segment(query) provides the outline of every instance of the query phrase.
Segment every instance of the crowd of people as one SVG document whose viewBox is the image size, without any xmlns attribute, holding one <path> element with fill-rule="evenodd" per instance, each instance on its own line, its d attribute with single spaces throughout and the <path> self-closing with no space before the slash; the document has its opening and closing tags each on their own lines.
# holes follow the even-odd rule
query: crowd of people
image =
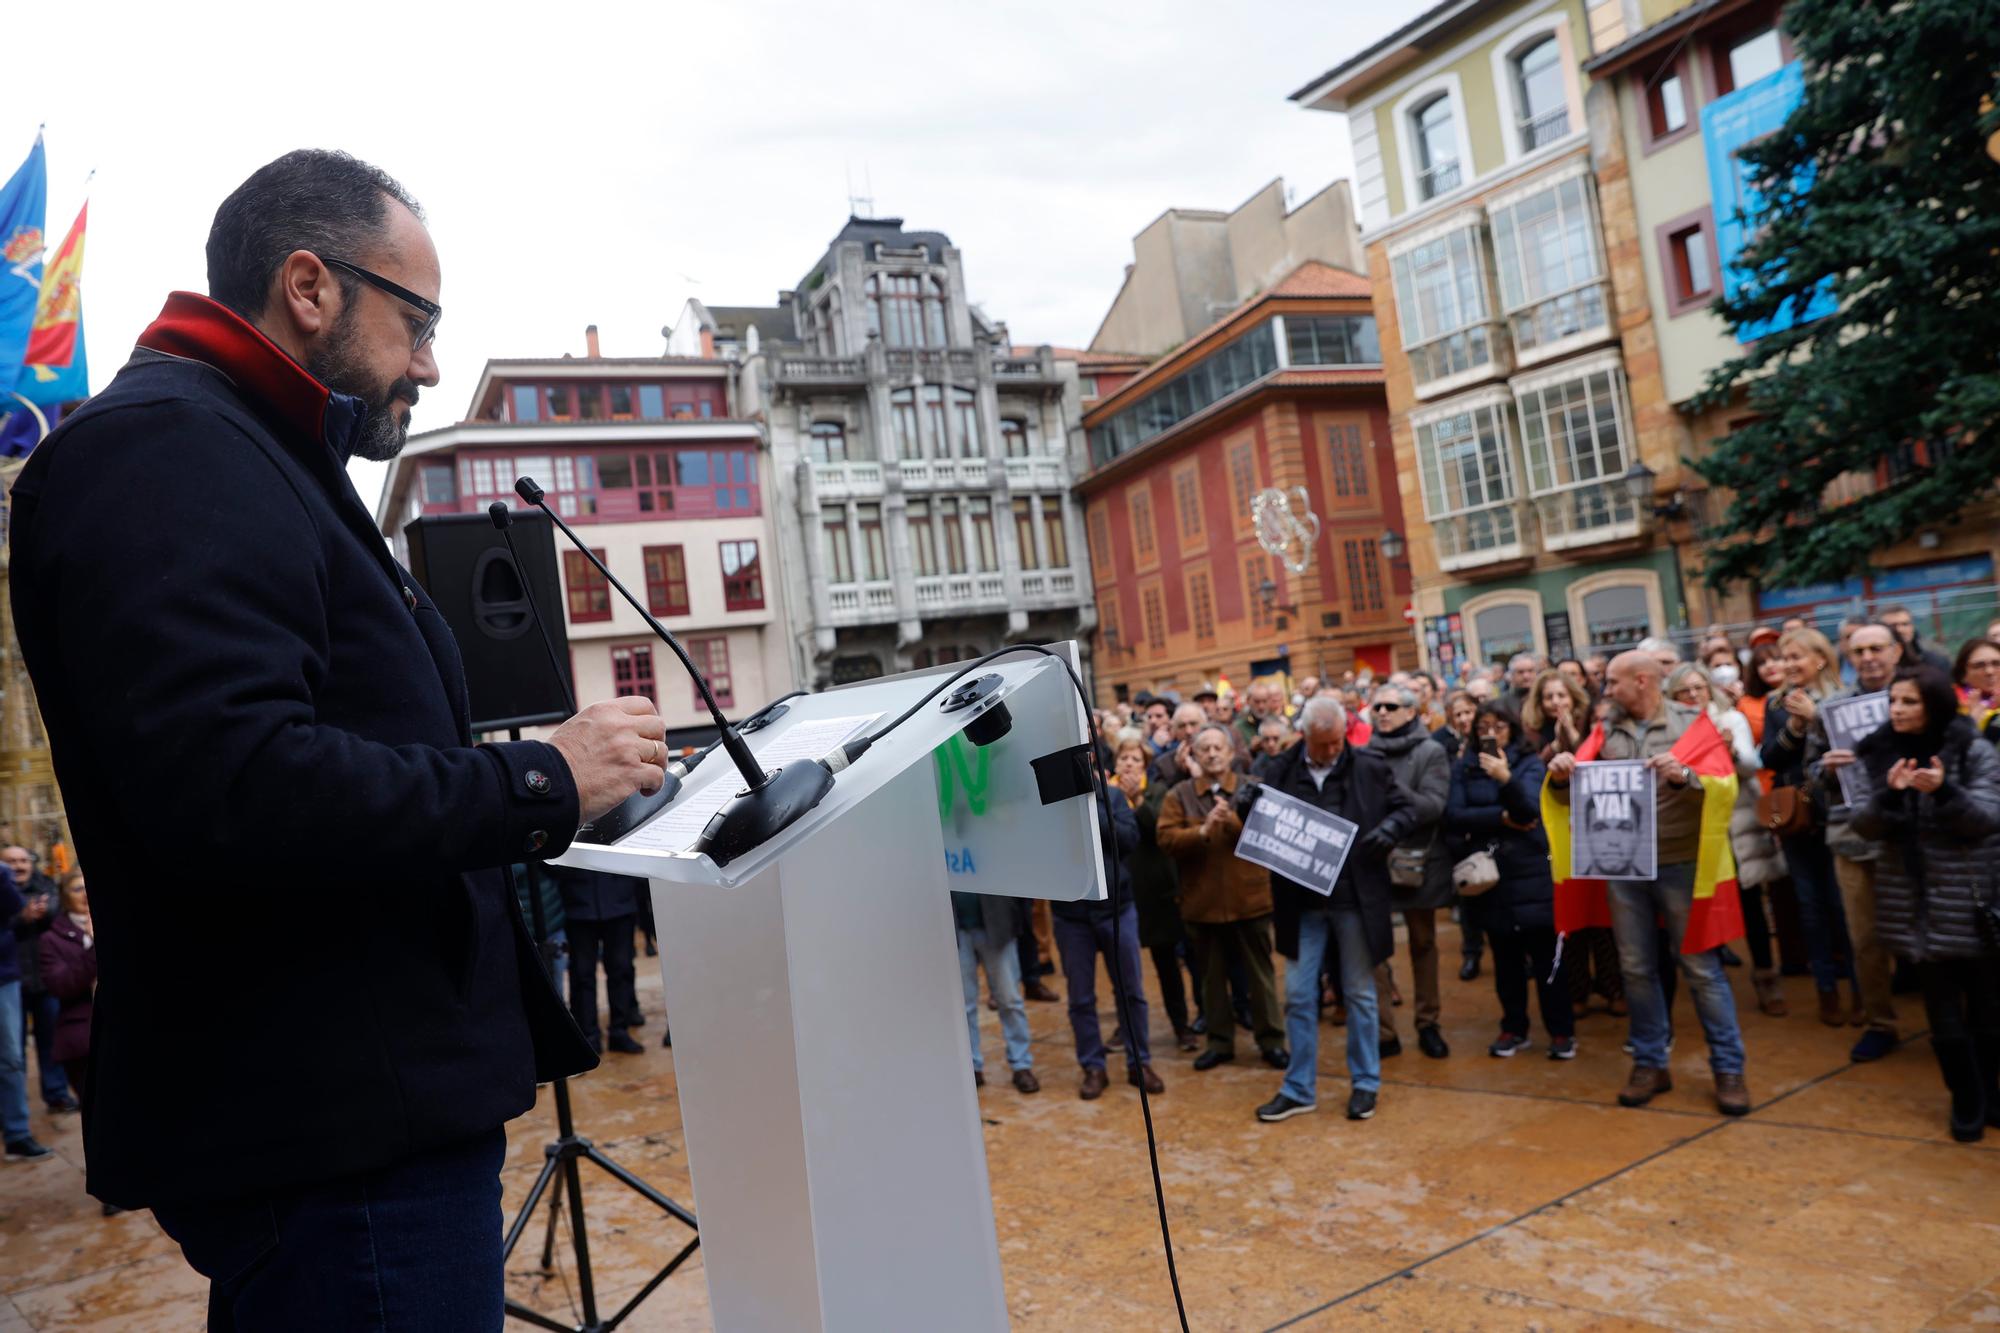
<svg viewBox="0 0 2000 1333">
<path fill-rule="evenodd" d="M 1803 619 L 1701 638 L 1691 660 L 1664 639 L 1555 663 L 1528 651 L 1470 671 L 1451 688 L 1424 670 L 1300 680 L 1289 697 L 1274 678 L 1254 681 L 1240 702 L 1227 690 L 1146 694 L 1097 713 L 1097 750 L 1111 809 L 1100 811 L 1110 900 L 1054 905 L 954 894 L 974 1076 L 982 1083 L 978 971 L 1001 1021 L 1016 1089 L 1039 1091 L 1027 1037 L 1026 998 L 1058 999 L 1042 979 L 1062 970 L 1085 1100 L 1106 1092 L 1110 1053 L 1123 1051 L 1128 1081 L 1159 1093 L 1140 958 L 1147 954 L 1178 1047 L 1198 1074 L 1238 1059 L 1240 1030 L 1283 1081 L 1255 1115 L 1270 1123 L 1315 1110 L 1319 1027 L 1344 1027 L 1351 1120 L 1376 1113 L 1383 1061 L 1403 1055 L 1401 967 L 1418 1051 L 1431 1060 L 1452 1056 L 1442 1025 L 1440 921 L 1457 916 L 1461 981 L 1476 981 L 1489 960 L 1501 1016 L 1487 1055 L 1514 1059 L 1540 1042 L 1551 1061 L 1576 1057 L 1578 1019 L 1594 1011 L 1622 1020 L 1631 1069 L 1616 1100 L 1635 1107 L 1670 1089 L 1675 997 L 1684 982 L 1706 1044 L 1718 1110 L 1740 1116 L 1752 1107 L 1731 969 L 1749 965 L 1749 994 L 1764 1015 L 1789 1015 L 1781 976 L 1811 977 L 1819 1023 L 1858 1029 L 1851 1060 L 1881 1060 L 1916 1029 L 1897 999 L 1915 993 L 1949 1097 L 1951 1134 L 1969 1142 L 2000 1121 L 2000 620 L 1949 657 L 1924 642 L 1904 607 L 1824 633 Z M 1568 789 L 1579 761 L 1641 760 L 1655 772 L 1655 870 L 1649 878 L 1567 881 Z M 1246 813 L 1267 788 L 1341 816 L 1359 831 L 1329 895 L 1236 855 Z M 1711 941 L 1715 916 L 1700 886 L 1704 837 L 1718 837 L 1725 814 L 1741 934 Z M 1106 1041 L 1099 1032 L 1098 959 L 1118 949 L 1130 1023 Z M 1866 695 L 1887 696 L 1879 728 L 1840 744 L 1825 724 L 1829 705 Z M 1735 771 L 1733 806 L 1689 759 L 1701 738 Z M 1596 917 L 1563 921 L 1557 899 L 1572 889 L 1602 893 Z"/>
</svg>

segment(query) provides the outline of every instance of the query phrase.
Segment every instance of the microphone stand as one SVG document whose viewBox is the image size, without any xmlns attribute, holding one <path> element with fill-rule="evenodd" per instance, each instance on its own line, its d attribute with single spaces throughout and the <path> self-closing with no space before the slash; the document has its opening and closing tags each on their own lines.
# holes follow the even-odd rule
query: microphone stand
<svg viewBox="0 0 2000 1333">
<path fill-rule="evenodd" d="M 545 1276 L 552 1271 L 556 1228 L 566 1187 L 568 1195 L 572 1246 L 582 1308 L 582 1322 L 572 1327 L 508 1298 L 504 1310 L 512 1317 L 558 1333 L 610 1333 L 691 1256 L 701 1243 L 696 1215 L 613 1160 L 576 1130 L 566 1077 L 553 1080 L 558 1138 L 544 1147 L 545 1159 L 541 1172 L 507 1230 L 503 1245 L 503 1267 L 518 1243 L 546 1193 L 549 1205 L 540 1269 Z M 607 1319 L 599 1319 L 591 1264 L 579 1166 L 586 1159 L 696 1233 L 623 1307 Z M 577 711 L 549 633 L 533 600 L 532 589 L 511 537 L 511 514 L 504 502 L 495 501 L 488 515 L 502 534 L 570 713 Z M 535 867 L 529 864 L 527 897 L 536 950 L 551 981 L 555 983 L 554 952 Z M 505 868 L 510 891 L 516 891 L 510 864 Z M 508 733 L 510 740 L 520 740 L 520 728 L 512 727 Z"/>
<path fill-rule="evenodd" d="M 526 502 L 540 509 L 671 649 L 695 683 L 719 733 L 719 742 L 744 780 L 745 786 L 711 818 L 691 850 L 708 855 L 719 867 L 768 840 L 818 804 L 833 787 L 833 772 L 822 760 L 799 760 L 767 773 L 761 769 L 741 736 L 722 714 L 707 680 L 675 636 L 667 630 L 546 502 L 544 490 L 530 477 L 518 477 L 514 490 Z M 488 511 L 499 522 L 495 509 L 505 510 L 503 502 L 496 502 Z"/>
</svg>

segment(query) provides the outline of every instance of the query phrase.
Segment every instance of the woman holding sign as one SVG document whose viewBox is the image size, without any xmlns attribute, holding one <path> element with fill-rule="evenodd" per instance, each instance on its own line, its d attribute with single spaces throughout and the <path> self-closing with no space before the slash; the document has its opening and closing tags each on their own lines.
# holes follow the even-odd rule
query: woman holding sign
<svg viewBox="0 0 2000 1333">
<path fill-rule="evenodd" d="M 1950 679 L 1932 666 L 1904 666 L 1890 688 L 1890 722 L 1857 744 L 1856 755 L 1866 791 L 1854 805 L 1856 830 L 1883 843 L 1884 852 L 1875 869 L 1878 932 L 1891 951 L 1916 963 L 1936 1058 L 1951 1095 L 1950 1132 L 1960 1142 L 1978 1141 L 1986 1125 L 2000 1126 L 2000 922 L 1994 866 L 2000 862 L 2000 753 L 1977 736 L 1969 720 L 1960 715 Z"/>
<path fill-rule="evenodd" d="M 1810 967 L 1819 995 L 1819 1017 L 1830 1027 L 1847 1023 L 1838 989 L 1843 979 L 1854 986 L 1853 1011 L 1858 1023 L 1863 1008 L 1853 967 L 1846 920 L 1831 852 L 1826 839 L 1823 810 L 1817 806 L 1806 767 L 1807 740 L 1819 718 L 1821 701 L 1842 688 L 1835 652 L 1825 636 L 1810 627 L 1785 632 L 1778 643 L 1787 683 L 1783 691 L 1768 698 L 1761 755 L 1765 766 L 1773 772 L 1775 789 L 1788 789 L 1801 812 L 1792 827 L 1776 829 L 1796 894 Z"/>
<path fill-rule="evenodd" d="M 1566 979 L 1552 981 L 1556 951 L 1553 882 L 1538 804 L 1545 768 L 1534 744 L 1524 738 L 1510 707 L 1497 699 L 1479 707 L 1476 740 L 1453 768 L 1445 823 L 1475 845 L 1491 844 L 1500 879 L 1492 889 L 1474 901 L 1482 917 L 1494 958 L 1496 991 L 1502 1007 L 1501 1032 L 1488 1049 L 1493 1057 L 1508 1058 L 1529 1047 L 1528 976 L 1534 976 L 1543 1023 L 1549 1037 L 1549 1059 L 1575 1058 L 1574 1011 Z"/>
</svg>

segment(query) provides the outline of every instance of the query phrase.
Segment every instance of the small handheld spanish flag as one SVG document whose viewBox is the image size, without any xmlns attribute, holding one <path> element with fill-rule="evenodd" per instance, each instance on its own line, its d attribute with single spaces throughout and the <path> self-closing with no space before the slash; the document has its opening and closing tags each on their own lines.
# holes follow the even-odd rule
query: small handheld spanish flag
<svg viewBox="0 0 2000 1333">
<path fill-rule="evenodd" d="M 1706 714 L 1696 719 L 1669 752 L 1699 776 L 1703 794 L 1692 909 L 1681 947 L 1684 954 L 1706 952 L 1742 935 L 1744 929 L 1734 860 L 1729 839 L 1729 824 L 1739 787 L 1729 743 Z M 1555 890 L 1555 924 L 1560 935 L 1590 927 L 1609 927 L 1612 923 L 1605 881 L 1572 877 L 1571 806 L 1555 797 L 1551 783 L 1545 779 L 1541 796 L 1541 808 L 1550 851 Z M 1576 750 L 1579 764 L 1596 759 L 1605 741 L 1601 722 Z"/>
</svg>

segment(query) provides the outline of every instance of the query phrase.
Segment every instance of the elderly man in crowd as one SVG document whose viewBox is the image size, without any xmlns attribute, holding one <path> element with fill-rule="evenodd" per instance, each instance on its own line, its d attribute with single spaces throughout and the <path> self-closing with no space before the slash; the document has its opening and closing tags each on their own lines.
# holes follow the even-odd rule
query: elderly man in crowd
<svg viewBox="0 0 2000 1333">
<path fill-rule="evenodd" d="M 1259 1121 L 1274 1122 L 1316 1110 L 1319 978 L 1331 947 L 1337 948 L 1348 1017 L 1346 1051 L 1351 1087 L 1346 1114 L 1349 1120 L 1366 1120 L 1375 1114 L 1380 1082 L 1380 1052 L 1376 1037 L 1377 1000 L 1373 969 L 1394 952 L 1385 854 L 1412 834 L 1415 819 L 1409 801 L 1382 754 L 1346 743 L 1348 720 L 1342 706 L 1330 698 L 1315 698 L 1301 712 L 1302 739 L 1267 774 L 1270 788 L 1347 819 L 1358 831 L 1329 896 L 1324 896 L 1276 873 L 1269 876 L 1277 915 L 1278 947 L 1286 956 L 1286 1017 L 1291 1049 L 1285 1080 L 1276 1097 L 1256 1110 Z"/>
<path fill-rule="evenodd" d="M 1275 717 L 1283 720 L 1285 699 L 1282 688 L 1276 679 L 1267 677 L 1253 680 L 1247 693 L 1247 708 L 1231 724 L 1239 744 L 1239 749 L 1246 753 L 1255 753 L 1258 747 L 1259 728 L 1266 719 Z"/>
<path fill-rule="evenodd" d="M 1170 745 L 1158 753 L 1148 769 L 1148 781 L 1170 787 L 1191 776 L 1195 771 L 1188 748 L 1197 732 L 1208 724 L 1206 712 L 1200 703 L 1190 702 L 1179 705 L 1172 713 Z"/>
<path fill-rule="evenodd" d="M 1531 694 L 1534 681 L 1544 667 L 1544 659 L 1535 653 L 1523 652 L 1514 655 L 1509 661 L 1506 676 L 1506 687 L 1501 697 L 1510 703 L 1517 713 L 1522 710 Z"/>
<path fill-rule="evenodd" d="M 1607 887 L 1622 972 L 1629 1006 L 1633 1067 L 1618 1100 L 1623 1106 L 1641 1106 L 1673 1086 L 1667 1067 L 1669 1016 L 1659 975 L 1658 922 L 1663 918 L 1707 1040 L 1718 1108 L 1726 1115 L 1746 1115 L 1751 1105 L 1744 1077 L 1745 1054 L 1719 946 L 1693 955 L 1681 951 L 1693 904 L 1704 795 L 1699 776 L 1670 750 L 1702 715 L 1697 709 L 1666 701 L 1662 691 L 1662 669 L 1657 656 L 1637 648 L 1613 659 L 1607 671 L 1607 693 L 1612 706 L 1603 724 L 1602 760 L 1644 760 L 1655 773 L 1657 877 L 1650 881 L 1614 880 Z M 1548 764 L 1548 782 L 1557 800 L 1566 803 L 1577 761 L 1574 753 L 1561 753 Z"/>
<path fill-rule="evenodd" d="M 1257 773 L 1258 766 L 1283 753 L 1291 744 L 1293 739 L 1291 727 L 1284 717 L 1280 715 L 1265 717 L 1258 726 L 1252 760 L 1252 774 Z"/>
<path fill-rule="evenodd" d="M 1416 1004 L 1414 1016 L 1418 1045 L 1426 1057 L 1440 1060 L 1450 1053 L 1440 1028 L 1441 1002 L 1436 935 L 1436 912 L 1450 907 L 1453 894 L 1448 860 L 1440 839 L 1440 823 L 1450 792 L 1450 763 L 1443 746 L 1432 738 L 1418 715 L 1415 690 L 1392 684 L 1377 689 L 1373 703 L 1374 729 L 1367 748 L 1380 755 L 1409 804 L 1410 830 L 1390 855 L 1387 866 L 1390 906 L 1403 914 L 1406 925 Z M 1389 1013 L 1380 1015 L 1382 1056 L 1399 1054 L 1402 1046 Z"/>
<path fill-rule="evenodd" d="M 1893 957 L 1880 941 L 1876 930 L 1875 871 L 1882 846 L 1855 831 L 1839 782 L 1839 771 L 1856 761 L 1852 749 L 1832 748 L 1824 725 L 1825 707 L 1839 700 L 1888 689 L 1899 666 L 1909 660 L 1907 648 L 1891 626 L 1880 622 L 1862 622 L 1847 634 L 1846 652 L 1856 683 L 1828 696 L 1808 727 L 1805 756 L 1809 773 L 1816 773 L 1829 811 L 1826 833 L 1845 912 L 1866 1029 L 1849 1053 L 1854 1062 L 1874 1061 L 1894 1050 L 1901 1040 L 1892 994 Z"/>
<path fill-rule="evenodd" d="M 1210 725 L 1197 732 L 1191 747 L 1199 772 L 1176 786 L 1162 803 L 1157 830 L 1158 845 L 1178 863 L 1182 895 L 1181 914 L 1202 959 L 1206 1048 L 1193 1064 L 1201 1072 L 1235 1059 L 1235 1023 L 1228 990 L 1229 966 L 1234 960 L 1249 979 L 1252 1025 L 1264 1059 L 1274 1068 L 1285 1068 L 1289 1061 L 1271 957 L 1272 887 L 1268 871 L 1234 854 L 1243 823 L 1233 804 L 1242 779 L 1233 767 L 1234 745 L 1226 727 Z"/>
</svg>

